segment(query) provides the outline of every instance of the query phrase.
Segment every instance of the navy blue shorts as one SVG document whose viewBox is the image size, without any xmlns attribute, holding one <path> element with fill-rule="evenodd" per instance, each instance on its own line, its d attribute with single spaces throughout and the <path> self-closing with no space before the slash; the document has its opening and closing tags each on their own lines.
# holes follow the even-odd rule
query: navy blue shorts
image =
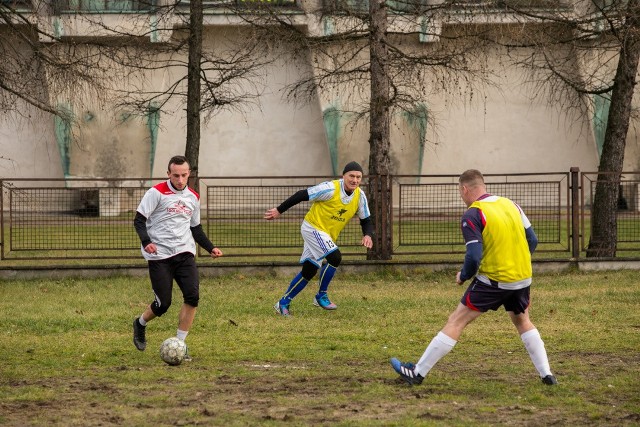
<svg viewBox="0 0 640 427">
<path fill-rule="evenodd" d="M 499 288 L 497 284 L 488 285 L 480 281 L 474 277 L 461 299 L 461 303 L 470 309 L 481 312 L 486 312 L 490 310 L 497 310 L 500 306 L 504 306 L 505 310 L 519 314 L 523 313 L 528 307 L 530 303 L 530 286 L 521 289 L 509 290 Z"/>
</svg>

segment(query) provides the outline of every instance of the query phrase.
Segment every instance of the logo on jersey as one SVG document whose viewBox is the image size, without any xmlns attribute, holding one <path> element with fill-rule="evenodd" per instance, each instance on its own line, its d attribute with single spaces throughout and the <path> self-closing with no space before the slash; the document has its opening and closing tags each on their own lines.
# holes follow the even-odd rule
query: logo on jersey
<svg viewBox="0 0 640 427">
<path fill-rule="evenodd" d="M 337 213 L 338 216 L 334 215 L 331 216 L 331 219 L 341 222 L 345 222 L 347 220 L 344 218 L 342 218 L 342 215 L 348 211 L 345 209 L 340 209 Z"/>
<path fill-rule="evenodd" d="M 188 216 L 192 216 L 192 210 L 188 208 L 184 202 L 180 200 L 179 200 L 172 206 L 166 209 L 168 213 L 181 214 Z"/>
</svg>

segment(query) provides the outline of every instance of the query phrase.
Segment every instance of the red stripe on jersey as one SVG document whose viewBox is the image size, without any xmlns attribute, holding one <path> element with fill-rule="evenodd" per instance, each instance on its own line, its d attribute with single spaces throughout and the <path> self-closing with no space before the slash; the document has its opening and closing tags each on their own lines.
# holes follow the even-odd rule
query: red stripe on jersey
<svg viewBox="0 0 640 427">
<path fill-rule="evenodd" d="M 165 195 L 169 195 L 174 194 L 167 182 L 165 181 L 154 186 L 153 188 L 154 188 L 162 194 Z M 196 191 L 189 187 L 186 188 L 199 200 L 199 195 Z"/>
<path fill-rule="evenodd" d="M 198 198 L 200 198 L 198 193 L 194 190 L 192 188 L 188 187 L 189 191 L 190 191 L 195 195 L 198 200 L 200 199 Z"/>
<path fill-rule="evenodd" d="M 517 203 L 513 202 L 514 206 L 515 205 L 518 210 L 520 214 L 522 214 L 522 210 L 520 206 Z"/>
<path fill-rule="evenodd" d="M 482 210 L 478 208 L 482 222 L 483 230 L 485 226 L 486 228 L 486 217 Z"/>
<path fill-rule="evenodd" d="M 476 228 L 473 222 L 469 221 L 465 221 L 465 224 L 469 227 L 475 231 L 476 229 Z"/>
<path fill-rule="evenodd" d="M 164 195 L 168 195 L 173 194 L 173 192 L 168 185 L 166 181 L 153 186 L 155 187 L 152 188 L 154 188 Z"/>
</svg>

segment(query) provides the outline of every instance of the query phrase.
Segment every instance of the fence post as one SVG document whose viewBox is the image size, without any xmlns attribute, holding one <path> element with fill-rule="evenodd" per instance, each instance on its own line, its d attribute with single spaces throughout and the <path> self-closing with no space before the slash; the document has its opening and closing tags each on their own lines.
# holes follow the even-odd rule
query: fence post
<svg viewBox="0 0 640 427">
<path fill-rule="evenodd" d="M 4 255 L 5 251 L 4 217 L 4 181 L 0 180 L 0 261 L 5 259 Z"/>
<path fill-rule="evenodd" d="M 579 210 L 580 206 L 579 201 L 579 194 L 580 190 L 579 181 L 579 167 L 570 167 L 570 180 L 571 202 L 571 219 L 570 223 L 571 231 L 571 240 L 572 258 L 577 259 L 580 257 L 580 222 Z"/>
</svg>

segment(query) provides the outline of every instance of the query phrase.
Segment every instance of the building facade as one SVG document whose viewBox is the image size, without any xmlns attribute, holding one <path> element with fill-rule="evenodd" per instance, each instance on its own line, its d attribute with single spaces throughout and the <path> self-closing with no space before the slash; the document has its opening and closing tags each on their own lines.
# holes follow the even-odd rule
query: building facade
<svg viewBox="0 0 640 427">
<path fill-rule="evenodd" d="M 428 96 L 414 106 L 419 115 L 396 110 L 391 117 L 391 157 L 393 174 L 456 174 L 468 168 L 477 168 L 486 173 L 561 172 L 578 165 L 583 171 L 597 171 L 608 102 L 601 97 L 583 96 L 584 111 L 566 108 L 571 102 L 552 92 L 539 97 L 540 86 L 530 84 L 529 74 L 506 59 L 515 55 L 526 58 L 533 47 L 494 46 L 484 52 L 484 83 L 476 85 L 452 80 L 447 90 L 432 90 L 436 84 L 428 73 L 423 76 Z M 352 112 L 354 106 L 366 101 L 368 83 L 360 81 L 355 86 L 327 87 L 318 84 L 309 97 L 295 101 L 286 96 L 288 89 L 309 75 L 318 77 L 322 63 L 315 52 L 288 54 L 284 43 L 259 52 L 264 62 L 254 80 L 239 85 L 258 94 L 241 108 L 217 111 L 201 123 L 199 176 L 254 176 L 337 175 L 346 161 L 356 160 L 367 166 L 369 147 L 368 120 Z M 170 156 L 185 153 L 186 127 L 184 97 L 172 97 L 160 106 L 149 101 L 147 112 L 134 111 L 115 97 L 104 97 L 92 92 L 79 96 L 82 85 L 75 91 L 55 91 L 56 81 L 44 71 L 39 81 L 49 104 L 70 111 L 67 119 L 54 116 L 24 102 L 0 115 L 0 178 L 88 178 L 163 177 Z M 48 47 L 91 39 L 118 50 L 118 35 L 141 39 L 143 48 L 152 51 L 158 46 L 182 38 L 188 18 L 188 2 L 151 4 L 136 0 L 46 0 L 20 1 L 3 0 L 6 9 L 25 17 L 41 30 L 37 41 Z M 500 1 L 457 1 L 455 5 L 456 20 L 451 20 L 451 9 L 430 20 L 396 18 L 389 21 L 395 33 L 404 33 L 403 43 L 416 51 L 427 50 L 446 40 L 456 31 L 456 25 L 481 24 L 494 34 L 510 33 L 523 22 Z M 251 24 L 224 8 L 224 4 L 205 1 L 203 50 L 211 51 L 232 41 L 256 37 Z M 288 17 L 305 35 L 320 37 L 339 33 L 346 18 L 319 14 L 324 3 L 300 0 L 296 3 L 274 3 L 273 9 Z M 147 90 L 164 91 L 186 72 L 178 66 L 140 72 Z M 624 170 L 640 171 L 637 130 L 631 125 L 628 135 Z M 574 13 L 590 6 L 583 1 L 555 2 L 559 12 L 542 1 L 533 9 L 550 13 Z M 576 59 L 576 67 L 586 74 L 615 72 L 615 61 L 589 63 Z M 27 51 L 30 45 L 20 45 L 7 27 L 0 20 L 0 42 Z M 104 81 L 118 92 L 135 93 L 139 80 Z M 178 50 L 170 60 L 184 64 L 188 58 Z M 434 12 L 443 0 L 423 0 Z M 351 8 L 363 6 L 353 0 Z M 366 57 L 353 59 L 366 63 Z"/>
</svg>

